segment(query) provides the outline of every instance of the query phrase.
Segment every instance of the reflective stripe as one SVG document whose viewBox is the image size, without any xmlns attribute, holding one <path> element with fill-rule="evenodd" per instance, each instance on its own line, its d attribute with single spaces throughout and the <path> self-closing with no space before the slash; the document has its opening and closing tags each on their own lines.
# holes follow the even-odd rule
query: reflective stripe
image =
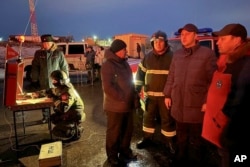
<svg viewBox="0 0 250 167">
<path fill-rule="evenodd" d="M 147 74 L 169 74 L 169 70 L 147 70 Z"/>
<path fill-rule="evenodd" d="M 147 95 L 152 96 L 166 96 L 162 93 L 164 92 L 157 92 L 150 91 L 146 92 Z"/>
<path fill-rule="evenodd" d="M 143 72 L 146 72 L 147 70 L 140 62 L 139 66 Z"/>
<path fill-rule="evenodd" d="M 172 137 L 176 135 L 176 131 L 166 132 L 168 131 L 161 130 L 161 132 L 164 136 L 168 137 Z"/>
<path fill-rule="evenodd" d="M 144 132 L 153 133 L 155 132 L 155 129 L 153 128 L 148 128 L 143 126 L 143 130 Z"/>
<path fill-rule="evenodd" d="M 141 85 L 142 86 L 144 82 L 140 80 L 135 80 L 134 84 L 135 82 L 135 85 Z"/>
</svg>

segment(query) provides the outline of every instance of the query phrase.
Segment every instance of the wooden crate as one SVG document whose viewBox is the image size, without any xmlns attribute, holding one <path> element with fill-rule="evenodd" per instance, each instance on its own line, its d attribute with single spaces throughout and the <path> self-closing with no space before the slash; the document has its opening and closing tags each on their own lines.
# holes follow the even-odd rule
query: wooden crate
<svg viewBox="0 0 250 167">
<path fill-rule="evenodd" d="M 41 147 L 41 148 L 39 156 L 39 167 L 54 167 L 58 166 L 58 167 L 62 166 L 62 142 L 60 141 L 56 141 L 58 142 L 47 143 L 49 144 L 43 144 Z"/>
</svg>

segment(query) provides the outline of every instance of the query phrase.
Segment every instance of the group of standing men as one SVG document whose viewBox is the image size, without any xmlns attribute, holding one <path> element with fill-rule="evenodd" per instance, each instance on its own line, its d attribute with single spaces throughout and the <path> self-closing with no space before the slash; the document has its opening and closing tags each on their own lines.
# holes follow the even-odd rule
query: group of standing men
<svg viewBox="0 0 250 167">
<path fill-rule="evenodd" d="M 143 128 L 144 136 L 142 140 L 137 143 L 137 148 L 141 149 L 150 146 L 153 142 L 153 137 L 155 130 L 155 120 L 158 114 L 160 115 L 162 142 L 171 153 L 175 155 L 175 165 L 177 162 L 179 166 L 190 164 L 190 166 L 202 166 L 203 159 L 202 148 L 204 145 L 201 136 L 204 106 L 206 102 L 206 95 L 213 73 L 216 68 L 216 55 L 212 50 L 206 47 L 200 46 L 197 40 L 197 36 L 198 30 L 196 26 L 192 24 L 187 24 L 178 30 L 183 48 L 173 53 L 167 41 L 167 35 L 161 31 L 156 32 L 151 39 L 153 48 L 152 52 L 145 56 L 138 68 L 136 79 L 136 87 L 138 92 L 140 92 L 142 85 L 147 96 L 145 100 L 145 111 L 143 115 Z"/>
<path fill-rule="evenodd" d="M 198 35 L 198 28 L 193 24 L 189 23 L 178 30 L 182 44 L 182 48 L 173 53 L 169 45 L 166 33 L 162 31 L 158 31 L 153 34 L 151 40 L 151 44 L 153 48 L 142 60 L 138 67 L 135 84 L 135 90 L 133 90 L 132 78 L 132 74 L 125 57 L 127 50 L 124 41 L 116 39 L 106 51 L 104 56 L 108 59 L 103 65 L 101 72 L 103 80 L 102 81 L 104 93 L 104 110 L 107 114 L 108 123 L 107 126 L 106 147 L 108 162 L 114 165 L 119 165 L 121 160 L 136 160 L 136 155 L 134 155 L 130 147 L 130 143 L 132 134 L 132 114 L 133 108 L 137 106 L 132 102 L 140 93 L 143 87 L 146 97 L 144 100 L 145 104 L 145 110 L 143 114 L 143 138 L 136 145 L 139 150 L 151 146 L 154 142 L 153 138 L 156 128 L 156 120 L 160 118 L 162 139 L 163 144 L 173 157 L 173 166 L 181 166 L 199 167 L 215 165 L 225 167 L 229 167 L 237 165 L 246 165 L 249 160 L 241 161 L 237 161 L 237 156 L 242 155 L 246 155 L 249 148 L 249 136 L 246 131 L 249 122 L 246 115 L 249 110 L 248 100 L 250 95 L 250 56 L 250 45 L 247 41 L 247 32 L 245 27 L 240 24 L 228 24 L 219 31 L 212 34 L 218 38 L 217 44 L 219 49 L 220 56 L 216 56 L 212 49 L 200 45 L 197 39 Z M 217 157 L 212 155 L 217 152 L 217 148 L 220 161 L 210 165 L 212 159 Z M 215 131 L 206 129 L 212 128 L 211 123 L 215 127 Z M 222 121 L 218 115 L 222 115 L 225 117 Z M 214 140 L 209 140 L 212 135 Z M 227 85 L 227 89 L 223 88 Z"/>
<path fill-rule="evenodd" d="M 174 156 L 174 166 L 205 166 L 209 164 L 207 154 L 214 150 L 215 146 L 213 141 L 209 140 L 206 136 L 213 136 L 215 132 L 210 130 L 205 130 L 212 128 L 203 123 L 205 113 L 210 122 L 216 121 L 216 127 L 219 126 L 219 134 L 216 140 L 221 144 L 219 148 L 219 155 L 221 155 L 221 163 L 217 166 L 235 166 L 235 159 L 239 155 L 247 155 L 247 150 L 249 147 L 249 139 L 243 129 L 247 126 L 247 119 L 246 115 L 249 108 L 247 104 L 249 97 L 250 90 L 249 59 L 250 45 L 247 41 L 247 32 L 244 26 L 240 24 L 229 24 L 219 31 L 212 34 L 218 37 L 217 43 L 220 55 L 218 62 L 214 51 L 209 48 L 199 45 L 197 40 L 198 28 L 193 24 L 187 24 L 178 30 L 182 44 L 182 48 L 173 53 L 169 49 L 165 32 L 157 31 L 152 38 L 153 51 L 146 55 L 139 66 L 136 78 L 136 87 L 139 93 L 142 85 L 147 96 L 146 103 L 146 108 L 143 117 L 143 126 L 144 138 L 137 143 L 137 148 L 144 148 L 148 146 L 152 143 L 152 138 L 155 131 L 155 120 L 159 113 L 161 124 L 161 131 L 163 138 L 163 142 L 169 150 Z M 216 117 L 219 112 L 225 115 L 227 122 L 225 123 Z M 224 101 L 220 101 L 221 92 L 224 87 L 230 84 L 226 93 L 223 94 Z M 245 162 L 240 161 L 244 167 L 247 163 L 245 159 Z M 218 90 L 211 89 L 215 86 Z M 210 101 L 217 102 L 212 104 Z M 224 79 L 226 75 L 227 79 Z M 221 125 L 225 124 L 225 127 Z M 206 133 L 206 135 L 201 134 Z"/>
<path fill-rule="evenodd" d="M 250 45 L 247 41 L 247 30 L 240 24 L 228 24 L 219 31 L 212 33 L 219 38 L 217 42 L 220 55 L 218 60 L 213 50 L 199 45 L 197 38 L 198 28 L 193 24 L 187 24 L 178 30 L 183 47 L 173 53 L 169 45 L 166 33 L 162 31 L 157 31 L 152 35 L 151 42 L 153 49 L 142 60 L 138 67 L 135 85 L 134 84 L 131 70 L 126 60 L 127 46 L 124 41 L 117 39 L 113 41 L 109 49 L 105 49 L 105 62 L 103 62 L 101 70 L 102 84 L 104 95 L 103 108 L 107 115 L 106 150 L 108 161 L 111 165 L 119 166 L 121 160 L 125 162 L 138 159 L 130 147 L 133 129 L 133 109 L 138 106 L 135 102 L 142 89 L 146 95 L 144 101 L 146 106 L 143 115 L 143 139 L 137 143 L 137 149 L 143 149 L 154 143 L 153 138 L 156 128 L 156 120 L 160 118 L 161 126 L 162 142 L 174 157 L 173 166 L 183 166 L 202 167 L 208 164 L 206 155 L 216 145 L 222 160 L 219 166 L 226 167 L 245 165 L 249 160 L 239 163 L 236 158 L 241 155 L 249 155 L 248 152 L 250 140 L 246 130 L 249 125 L 248 117 L 250 93 Z M 85 118 L 83 101 L 69 81 L 68 74 L 68 65 L 62 52 L 57 49 L 50 34 L 41 37 L 42 43 L 42 48 L 36 52 L 32 65 L 32 87 L 44 89 L 46 94 L 54 98 L 54 105 L 55 115 L 51 117 L 56 124 L 62 121 L 67 124 L 68 118 L 74 118 L 73 122 L 81 123 Z M 43 113 L 45 122 L 48 114 L 45 109 Z M 65 130 L 62 124 L 57 130 Z M 214 131 L 208 130 L 214 126 L 216 130 Z M 219 134 L 214 137 L 215 132 Z"/>
</svg>

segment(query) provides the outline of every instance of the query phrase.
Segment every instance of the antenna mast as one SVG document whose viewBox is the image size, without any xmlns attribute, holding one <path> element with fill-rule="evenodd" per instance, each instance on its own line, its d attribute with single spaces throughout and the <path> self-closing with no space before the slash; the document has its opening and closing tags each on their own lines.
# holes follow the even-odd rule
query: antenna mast
<svg viewBox="0 0 250 167">
<path fill-rule="evenodd" d="M 29 0 L 30 15 L 31 19 L 30 21 L 31 29 L 31 35 L 34 36 L 38 36 L 38 28 L 36 20 L 35 11 L 35 9 L 34 0 Z"/>
</svg>

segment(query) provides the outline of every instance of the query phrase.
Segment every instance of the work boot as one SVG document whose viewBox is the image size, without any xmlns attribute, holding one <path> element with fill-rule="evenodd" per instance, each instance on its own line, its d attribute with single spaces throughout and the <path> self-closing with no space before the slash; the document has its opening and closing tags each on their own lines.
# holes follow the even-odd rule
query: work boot
<svg viewBox="0 0 250 167">
<path fill-rule="evenodd" d="M 112 166 L 110 167 L 114 167 L 119 166 L 120 162 L 118 158 L 119 157 L 114 156 L 110 156 L 109 158 L 108 156 L 108 163 Z"/>
<path fill-rule="evenodd" d="M 131 161 L 137 161 L 137 156 L 135 153 L 134 155 L 132 151 L 128 153 L 120 153 L 119 158 L 121 161 L 127 163 Z"/>
<path fill-rule="evenodd" d="M 174 137 L 166 137 L 165 135 L 164 139 L 165 137 L 164 141 L 165 139 L 164 144 L 165 142 L 165 147 L 168 149 L 171 154 L 175 154 L 176 150 L 176 147 L 174 141 Z"/>
<path fill-rule="evenodd" d="M 150 133 L 144 132 L 144 136 L 143 139 L 138 142 L 136 146 L 138 149 L 143 149 L 153 144 L 153 139 L 152 141 L 153 137 L 153 133 Z"/>
<path fill-rule="evenodd" d="M 48 123 L 48 117 L 43 117 L 42 121 L 41 119 L 42 123 L 46 124 L 44 123 Z"/>
<path fill-rule="evenodd" d="M 136 146 L 138 150 L 139 149 L 143 149 L 148 147 L 153 144 L 153 143 L 152 139 L 146 138 L 144 138 L 138 142 Z"/>
</svg>

